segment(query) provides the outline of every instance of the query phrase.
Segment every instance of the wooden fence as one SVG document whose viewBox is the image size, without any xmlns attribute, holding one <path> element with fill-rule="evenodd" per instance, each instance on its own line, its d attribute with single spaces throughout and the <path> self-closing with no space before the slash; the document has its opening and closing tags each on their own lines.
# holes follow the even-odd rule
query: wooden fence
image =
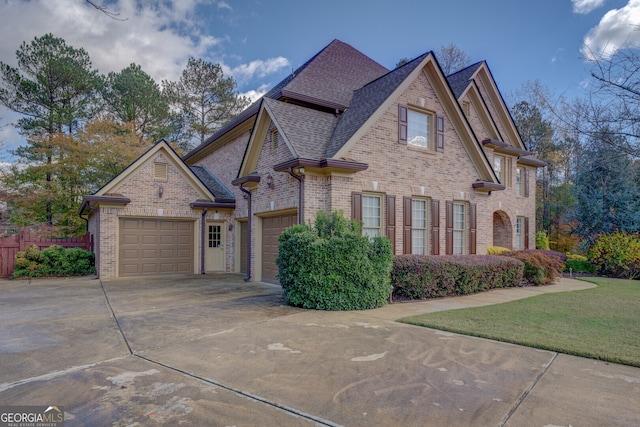
<svg viewBox="0 0 640 427">
<path fill-rule="evenodd" d="M 67 238 L 57 238 L 39 237 L 24 230 L 18 234 L 0 239 L 0 278 L 4 278 L 9 277 L 13 273 L 16 254 L 28 247 L 36 245 L 41 250 L 50 246 L 55 245 L 61 246 L 67 248 L 77 247 L 91 251 L 93 251 L 93 237 L 88 233 L 82 236 Z"/>
</svg>

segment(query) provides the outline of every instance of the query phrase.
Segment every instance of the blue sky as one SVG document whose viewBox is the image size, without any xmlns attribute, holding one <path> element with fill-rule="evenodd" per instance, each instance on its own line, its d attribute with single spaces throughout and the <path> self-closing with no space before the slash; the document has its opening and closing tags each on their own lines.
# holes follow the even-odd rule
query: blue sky
<svg viewBox="0 0 640 427">
<path fill-rule="evenodd" d="M 486 59 L 505 98 L 528 81 L 539 80 L 557 95 L 580 96 L 581 86 L 588 82 L 589 65 L 583 57 L 590 52 L 610 53 L 625 43 L 640 45 L 640 0 L 456 0 L 445 1 L 411 0 L 382 1 L 368 0 L 325 0 L 321 2 L 298 0 L 112 0 L 102 3 L 124 20 L 114 20 L 100 13 L 83 0 L 0 0 L 0 61 L 15 65 L 15 52 L 21 43 L 48 32 L 65 39 L 68 44 L 86 49 L 99 72 L 119 71 L 134 61 L 158 81 L 177 78 L 190 56 L 220 63 L 227 74 L 236 78 L 240 92 L 256 98 L 336 38 L 353 46 L 388 68 L 393 68 L 400 58 L 411 58 L 453 42 L 475 61 Z M 0 130 L 0 140 L 5 142 L 0 150 L 0 162 L 13 161 L 8 152 L 23 141 L 14 129 L 8 126 Z M 0 125 L 17 120 L 16 115 L 0 107 Z"/>
</svg>

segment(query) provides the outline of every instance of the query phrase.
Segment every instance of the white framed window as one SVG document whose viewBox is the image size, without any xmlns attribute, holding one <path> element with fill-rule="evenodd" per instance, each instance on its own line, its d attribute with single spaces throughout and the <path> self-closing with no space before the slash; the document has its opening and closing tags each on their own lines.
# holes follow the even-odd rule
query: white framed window
<svg viewBox="0 0 640 427">
<path fill-rule="evenodd" d="M 407 112 L 407 143 L 416 146 L 427 148 L 431 148 L 431 127 L 432 115 L 427 113 L 409 109 Z"/>
<path fill-rule="evenodd" d="M 411 204 L 412 204 L 411 221 L 411 253 L 422 255 L 426 254 L 427 242 L 428 204 L 426 199 L 412 199 Z"/>
<path fill-rule="evenodd" d="M 515 236 L 516 240 L 515 243 L 515 247 L 517 250 L 521 250 L 524 248 L 523 241 L 523 230 L 524 218 L 522 217 L 517 217 L 516 219 L 515 232 Z"/>
<path fill-rule="evenodd" d="M 382 205 L 380 196 L 372 195 L 362 195 L 362 234 L 371 237 L 379 236 L 383 234 L 381 232 L 382 216 Z"/>
<path fill-rule="evenodd" d="M 516 167 L 516 195 L 521 196 L 523 195 L 523 172 L 522 168 L 518 167 L 517 169 Z"/>
<path fill-rule="evenodd" d="M 503 178 L 504 176 L 503 171 L 505 164 L 505 160 L 504 156 L 494 155 L 494 170 L 496 174 L 497 177 L 502 184 L 503 182 Z"/>
<path fill-rule="evenodd" d="M 465 240 L 466 230 L 466 212 L 465 203 L 454 202 L 453 207 L 453 254 L 458 254 L 460 255 L 465 253 Z"/>
</svg>

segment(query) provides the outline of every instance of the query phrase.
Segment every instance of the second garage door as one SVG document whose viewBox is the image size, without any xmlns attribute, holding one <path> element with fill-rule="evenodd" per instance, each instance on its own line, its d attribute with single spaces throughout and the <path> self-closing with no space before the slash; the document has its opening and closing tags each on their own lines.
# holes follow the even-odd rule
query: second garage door
<svg viewBox="0 0 640 427">
<path fill-rule="evenodd" d="M 277 277 L 278 269 L 276 262 L 278 251 L 278 237 L 286 228 L 297 223 L 297 213 L 273 217 L 266 217 L 262 219 L 262 281 L 273 283 L 278 283 Z"/>
<path fill-rule="evenodd" d="M 162 274 L 189 274 L 194 272 L 194 221 L 183 221 L 148 219 L 121 218 L 119 222 L 120 229 L 119 238 L 119 276 L 155 275 Z"/>
</svg>

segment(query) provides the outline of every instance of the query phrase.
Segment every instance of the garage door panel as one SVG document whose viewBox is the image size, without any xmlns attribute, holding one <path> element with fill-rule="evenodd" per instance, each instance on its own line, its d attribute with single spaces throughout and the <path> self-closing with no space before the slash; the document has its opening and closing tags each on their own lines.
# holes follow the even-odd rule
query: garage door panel
<svg viewBox="0 0 640 427">
<path fill-rule="evenodd" d="M 278 269 L 276 262 L 278 251 L 278 239 L 281 233 L 288 227 L 297 223 L 297 214 L 290 214 L 281 216 L 263 218 L 262 223 L 262 280 L 271 283 L 278 283 L 277 277 Z"/>
<path fill-rule="evenodd" d="M 143 245 L 154 245 L 158 244 L 158 236 L 152 235 L 142 235 L 141 237 L 140 235 L 140 240 Z"/>
<path fill-rule="evenodd" d="M 182 221 L 147 219 L 120 219 L 119 275 L 123 276 L 161 274 L 193 273 L 194 255 L 194 221 Z"/>
<path fill-rule="evenodd" d="M 176 243 L 176 236 L 168 235 L 163 235 L 159 236 L 159 244 L 164 245 L 172 245 Z M 186 235 L 185 238 L 189 238 Z"/>
</svg>

